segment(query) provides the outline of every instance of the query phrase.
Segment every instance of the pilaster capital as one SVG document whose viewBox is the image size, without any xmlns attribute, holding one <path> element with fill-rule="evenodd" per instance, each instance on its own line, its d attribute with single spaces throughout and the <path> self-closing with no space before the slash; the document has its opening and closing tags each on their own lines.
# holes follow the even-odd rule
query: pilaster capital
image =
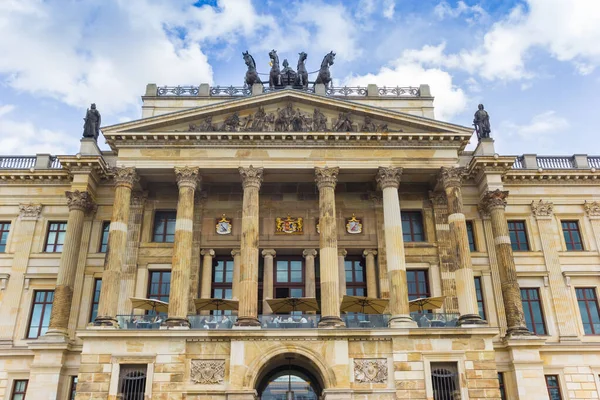
<svg viewBox="0 0 600 400">
<path fill-rule="evenodd" d="M 482 219 L 486 220 L 491 218 L 491 216 L 488 209 L 487 208 L 484 204 L 481 203 L 477 205 L 477 207 L 478 211 Z"/>
<path fill-rule="evenodd" d="M 200 253 L 203 256 L 207 256 L 214 257 L 215 255 L 215 251 L 212 249 L 202 249 Z"/>
<path fill-rule="evenodd" d="M 137 174 L 135 167 L 115 167 L 110 170 L 113 174 L 114 182 L 116 187 L 126 187 L 132 189 L 135 183 L 139 182 L 139 177 Z"/>
<path fill-rule="evenodd" d="M 305 249 L 302 254 L 304 258 L 310 257 L 314 257 L 313 258 L 317 256 L 317 250 L 315 249 Z"/>
<path fill-rule="evenodd" d="M 77 210 L 86 212 L 93 209 L 95 205 L 94 201 L 93 201 L 89 192 L 85 191 L 73 190 L 75 191 L 66 191 L 65 195 L 67 199 L 67 203 L 70 211 Z"/>
<path fill-rule="evenodd" d="M 323 188 L 335 188 L 337 181 L 337 177 L 339 173 L 339 167 L 315 167 L 315 181 L 319 190 Z"/>
<path fill-rule="evenodd" d="M 19 204 L 19 213 L 20 219 L 25 220 L 37 220 L 41 214 L 42 208 L 42 204 L 34 204 L 31 203 L 27 204 Z"/>
<path fill-rule="evenodd" d="M 442 167 L 440 171 L 439 178 L 445 190 L 452 187 L 460 187 L 462 184 L 462 180 L 466 174 L 465 168 L 461 167 Z"/>
<path fill-rule="evenodd" d="M 541 217 L 551 217 L 553 214 L 553 203 L 551 202 L 544 202 L 544 201 L 540 199 L 539 202 L 532 201 L 531 206 L 532 213 L 536 218 Z"/>
<path fill-rule="evenodd" d="M 596 201 L 590 202 L 589 204 L 586 200 L 584 203 L 584 210 L 586 215 L 591 218 L 600 218 L 600 202 Z"/>
<path fill-rule="evenodd" d="M 199 167 L 186 167 L 175 167 L 176 180 L 179 188 L 187 187 L 191 188 L 195 190 L 198 184 L 201 180 L 201 177 L 199 175 Z"/>
<path fill-rule="evenodd" d="M 233 249 L 231 252 L 231 256 L 235 258 L 236 257 L 240 256 L 241 254 L 241 250 L 239 249 Z"/>
<path fill-rule="evenodd" d="M 134 191 L 131 196 L 130 205 L 133 207 L 143 207 L 148 197 L 148 192 L 146 191 Z"/>
<path fill-rule="evenodd" d="M 429 193 L 429 197 L 431 204 L 435 207 L 439 207 L 446 208 L 448 204 L 447 201 L 447 197 L 445 192 L 443 191 L 430 191 Z"/>
<path fill-rule="evenodd" d="M 500 208 L 504 210 L 507 203 L 506 199 L 508 196 L 509 192 L 497 189 L 493 191 L 489 191 L 485 192 L 482 198 L 480 206 L 480 213 L 482 209 L 487 213 L 494 209 Z"/>
<path fill-rule="evenodd" d="M 263 179 L 263 167 L 256 167 L 250 166 L 246 168 L 242 167 L 239 167 L 239 171 L 242 179 L 242 185 L 244 189 L 251 187 L 258 188 L 259 190 Z"/>
<path fill-rule="evenodd" d="M 382 190 L 386 188 L 391 187 L 398 189 L 400 182 L 403 169 L 398 167 L 379 167 L 376 178 L 378 184 Z"/>
<path fill-rule="evenodd" d="M 373 256 L 371 257 L 373 257 L 377 255 L 377 250 L 373 249 L 365 249 L 363 252 L 363 257 Z"/>
<path fill-rule="evenodd" d="M 263 249 L 261 253 L 263 257 L 273 257 L 273 259 L 276 255 L 276 251 L 273 249 Z"/>
<path fill-rule="evenodd" d="M 194 200 L 196 205 L 202 208 L 206 205 L 208 197 L 208 193 L 203 190 L 201 191 L 197 190 L 199 191 L 195 191 L 195 195 Z"/>
<path fill-rule="evenodd" d="M 346 257 L 347 253 L 348 252 L 344 249 L 338 249 L 338 257 Z"/>
<path fill-rule="evenodd" d="M 380 206 L 384 203 L 383 202 L 382 196 L 380 192 L 379 192 L 372 191 L 368 193 L 369 197 L 369 199 L 373 201 L 373 202 L 376 206 Z"/>
</svg>

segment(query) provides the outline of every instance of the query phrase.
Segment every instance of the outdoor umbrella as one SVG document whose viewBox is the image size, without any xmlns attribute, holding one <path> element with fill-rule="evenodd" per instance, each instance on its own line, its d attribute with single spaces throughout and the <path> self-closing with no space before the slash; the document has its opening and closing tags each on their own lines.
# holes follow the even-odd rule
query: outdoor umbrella
<svg viewBox="0 0 600 400">
<path fill-rule="evenodd" d="M 389 301 L 388 299 L 381 299 L 357 296 L 352 296 L 344 295 L 340 308 L 340 312 L 356 312 L 364 314 L 383 314 L 388 305 Z"/>
<path fill-rule="evenodd" d="M 140 298 L 131 297 L 130 300 L 132 304 L 132 308 L 137 309 L 141 309 L 151 311 L 155 313 L 168 313 L 168 303 L 158 300 L 154 299 Z"/>
<path fill-rule="evenodd" d="M 238 310 L 238 301 L 234 300 L 215 298 L 201 298 L 199 299 L 195 299 L 194 302 L 196 310 L 200 311 L 203 310 L 217 310 L 215 311 L 224 310 Z"/>
<path fill-rule="evenodd" d="M 418 312 L 422 313 L 424 309 L 425 310 L 431 310 L 438 309 L 442 308 L 444 301 L 445 297 L 432 297 L 428 298 L 418 298 L 414 300 L 409 301 L 410 312 Z"/>
<path fill-rule="evenodd" d="M 280 313 L 286 313 L 298 311 L 318 311 L 319 307 L 317 302 L 315 298 L 296 298 L 293 297 L 289 298 L 267 299 L 267 302 L 271 309 L 273 313 L 277 314 Z"/>
</svg>

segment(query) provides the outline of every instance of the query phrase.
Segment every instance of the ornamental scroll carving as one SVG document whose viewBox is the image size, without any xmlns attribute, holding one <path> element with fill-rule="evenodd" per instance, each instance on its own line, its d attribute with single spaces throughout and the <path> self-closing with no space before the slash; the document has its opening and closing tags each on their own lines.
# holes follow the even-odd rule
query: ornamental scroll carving
<svg viewBox="0 0 600 400">
<path fill-rule="evenodd" d="M 596 201 L 589 203 L 586 201 L 584 204 L 584 208 L 585 212 L 588 217 L 600 217 L 600 202 Z"/>
<path fill-rule="evenodd" d="M 539 200 L 539 202 L 532 201 L 531 205 L 532 213 L 537 217 L 548 217 L 552 216 L 553 212 L 553 203 L 549 202 L 544 202 L 543 200 Z"/>
<path fill-rule="evenodd" d="M 197 384 L 220 384 L 224 382 L 225 368 L 225 360 L 191 360 L 190 380 Z"/>
<path fill-rule="evenodd" d="M 36 219 L 40 216 L 42 209 L 42 205 L 38 204 L 33 204 L 29 203 L 31 204 L 20 204 L 19 206 L 19 210 L 21 219 Z"/>
<path fill-rule="evenodd" d="M 354 377 L 356 382 L 363 383 L 387 383 L 388 375 L 387 359 L 354 359 Z"/>
</svg>

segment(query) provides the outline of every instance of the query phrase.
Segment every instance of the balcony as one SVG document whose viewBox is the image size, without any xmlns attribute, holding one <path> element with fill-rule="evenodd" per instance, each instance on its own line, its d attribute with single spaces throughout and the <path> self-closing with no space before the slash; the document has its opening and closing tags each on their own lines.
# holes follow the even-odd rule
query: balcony
<svg viewBox="0 0 600 400">
<path fill-rule="evenodd" d="M 43 169 L 61 169 L 62 167 L 57 157 L 46 154 L 39 154 L 35 156 L 0 156 L 0 170 L 25 170 L 34 169 L 38 170 Z"/>
<path fill-rule="evenodd" d="M 537 169 L 548 170 L 590 169 L 600 169 L 600 156 L 577 155 L 569 156 L 540 156 L 533 154 L 526 154 L 517 157 L 512 168 L 516 170 L 533 170 Z"/>
</svg>

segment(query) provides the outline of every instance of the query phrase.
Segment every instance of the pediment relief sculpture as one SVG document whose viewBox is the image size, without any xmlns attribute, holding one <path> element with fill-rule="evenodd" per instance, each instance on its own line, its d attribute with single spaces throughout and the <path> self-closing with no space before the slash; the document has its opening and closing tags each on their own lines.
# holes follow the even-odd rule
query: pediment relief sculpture
<svg viewBox="0 0 600 400">
<path fill-rule="evenodd" d="M 315 108 L 312 114 L 303 111 L 298 107 L 294 107 L 293 103 L 289 102 L 283 108 L 279 107 L 273 112 L 266 112 L 264 107 L 259 107 L 257 111 L 241 118 L 238 111 L 228 115 L 222 123 L 213 123 L 212 117 L 207 117 L 199 123 L 191 123 L 188 128 L 188 132 L 212 132 L 216 131 L 227 132 L 371 132 L 402 132 L 402 129 L 390 130 L 387 123 L 378 123 L 369 116 L 365 116 L 360 122 L 351 112 L 340 112 L 337 117 L 329 119 L 319 108 Z"/>
</svg>

